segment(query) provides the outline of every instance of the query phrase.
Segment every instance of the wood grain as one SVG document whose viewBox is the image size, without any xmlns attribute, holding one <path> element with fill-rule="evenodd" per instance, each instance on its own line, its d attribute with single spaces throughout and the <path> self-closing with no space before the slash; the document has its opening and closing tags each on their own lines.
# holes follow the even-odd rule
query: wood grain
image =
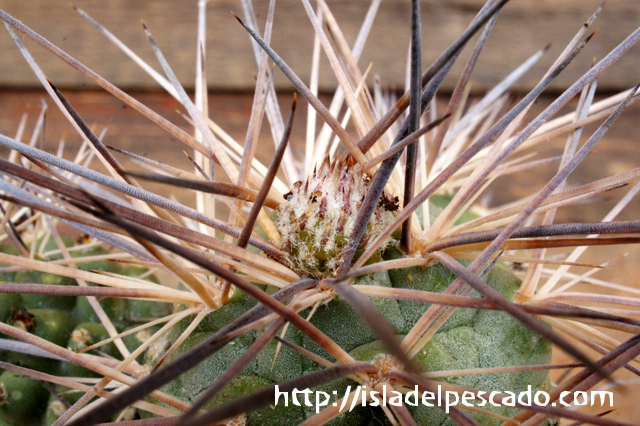
<svg viewBox="0 0 640 426">
<path fill-rule="evenodd" d="M 602 0 L 511 0 L 502 12 L 473 78 L 473 88 L 478 92 L 491 87 L 525 59 L 551 41 L 554 45 L 538 66 L 514 86 L 518 91 L 531 88 L 573 35 L 600 4 Z M 157 68 L 157 63 L 140 26 L 143 18 L 183 84 L 193 88 L 197 1 L 145 0 L 77 0 L 76 4 L 121 38 L 127 45 Z M 50 40 L 115 84 L 126 89 L 153 89 L 159 86 L 67 5 L 67 0 L 1 0 L 0 7 Z M 207 43 L 208 75 L 211 89 L 252 91 L 256 67 L 248 36 L 231 15 L 230 10 L 242 15 L 240 0 L 218 0 L 209 2 Z M 364 69 L 371 61 L 384 84 L 403 87 L 409 38 L 409 0 L 383 0 L 360 65 Z M 593 58 L 600 59 L 637 27 L 640 20 L 640 5 L 637 0 L 615 0 L 608 3 L 593 27 L 600 30 L 586 50 L 552 87 L 557 90 L 570 84 L 588 68 Z M 485 0 L 430 0 L 422 2 L 424 61 L 427 65 L 466 27 Z M 301 4 L 296 0 L 278 0 L 272 46 L 306 82 L 309 78 L 313 30 Z M 0 87 L 25 88 L 38 87 L 38 83 L 7 33 L 0 30 L 0 51 L 3 57 L 0 72 Z M 92 83 L 31 42 L 26 44 L 52 81 L 60 87 L 83 89 L 96 88 Z M 619 90 L 635 85 L 639 78 L 636 65 L 640 62 L 640 48 L 636 47 L 600 78 L 600 89 Z M 369 5 L 369 0 L 327 0 L 349 41 L 353 42 Z M 323 56 L 320 83 L 323 90 L 332 90 L 335 86 L 327 60 Z M 267 1 L 255 2 L 260 26 L 265 22 Z M 284 76 L 278 72 L 274 81 L 281 90 L 291 88 Z M 453 74 L 458 76 L 465 59 L 464 54 Z M 450 78 L 445 81 L 445 88 L 451 89 L 456 79 Z"/>
</svg>

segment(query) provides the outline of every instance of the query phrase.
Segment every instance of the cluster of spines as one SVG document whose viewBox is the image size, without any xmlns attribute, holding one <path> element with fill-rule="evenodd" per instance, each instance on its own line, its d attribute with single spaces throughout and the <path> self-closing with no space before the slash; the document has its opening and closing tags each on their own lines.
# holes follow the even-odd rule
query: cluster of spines
<svg viewBox="0 0 640 426">
<path fill-rule="evenodd" d="M 53 296 L 5 293 L 0 295 L 0 320 L 23 331 L 78 353 L 86 353 L 92 356 L 120 359 L 122 355 L 113 342 L 105 343 L 111 337 L 85 296 Z M 17 371 L 7 370 L 0 375 L 0 420 L 14 426 L 52 424 L 74 403 L 80 398 L 81 393 L 64 386 L 44 386 L 41 382 L 21 375 Z M 140 324 L 170 314 L 173 309 L 171 304 L 119 298 L 104 298 L 99 302 L 118 332 L 124 332 Z M 10 363 L 16 366 L 65 377 L 99 377 L 96 373 L 73 363 L 43 357 L 39 354 L 28 354 L 12 351 L 0 351 L 1 361 Z M 9 282 L 41 284 L 56 286 L 75 286 L 75 280 L 45 272 L 23 270 L 3 273 L 0 278 Z M 106 260 L 95 260 L 76 264 L 80 270 L 114 273 L 124 276 L 136 277 L 147 272 L 146 268 L 133 265 L 122 267 L 117 263 Z M 121 337 L 128 351 L 133 351 L 156 331 L 158 327 L 153 326 Z M 152 347 L 138 357 L 137 375 L 141 377 L 148 374 L 148 367 L 157 357 Z M 105 255 L 109 253 L 96 245 L 87 249 L 71 251 L 74 258 Z M 34 243 L 40 253 L 58 250 L 52 237 L 46 241 L 40 240 Z M 0 252 L 19 255 L 18 249 L 12 245 L 2 245 Z M 134 408 L 122 413 L 121 418 L 133 421 L 137 412 Z M 68 248 L 74 245 L 74 240 L 64 234 L 60 237 Z M 61 258 L 60 254 L 46 257 L 52 261 Z M 152 274 L 145 278 L 152 282 L 158 282 Z"/>
</svg>

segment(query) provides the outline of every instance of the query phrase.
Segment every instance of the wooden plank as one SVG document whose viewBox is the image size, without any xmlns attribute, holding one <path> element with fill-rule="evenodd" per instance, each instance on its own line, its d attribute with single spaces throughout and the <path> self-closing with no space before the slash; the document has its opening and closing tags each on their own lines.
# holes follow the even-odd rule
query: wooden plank
<svg viewBox="0 0 640 426">
<path fill-rule="evenodd" d="M 519 90 L 531 88 L 579 27 L 600 4 L 602 0 L 512 0 L 504 9 L 474 75 L 474 90 L 488 89 L 533 53 L 550 42 L 556 43 L 539 65 L 515 86 Z M 146 0 L 128 1 L 77 0 L 76 5 L 86 11 L 117 35 L 136 52 L 158 68 L 139 21 L 144 19 L 184 85 L 193 88 L 197 1 Z M 1 7 L 120 87 L 146 90 L 158 87 L 152 80 L 67 5 L 67 0 L 4 0 Z M 209 3 L 207 17 L 209 28 L 207 36 L 208 75 L 211 88 L 219 90 L 252 90 L 256 67 L 247 35 L 228 11 L 232 10 L 243 15 L 239 0 L 220 0 Z M 409 1 L 384 0 L 360 64 L 363 69 L 371 62 L 385 84 L 403 88 L 409 36 Z M 586 70 L 594 57 L 599 59 L 635 29 L 640 21 L 640 5 L 637 0 L 616 0 L 608 3 L 593 27 L 600 30 L 583 54 L 554 84 L 555 89 L 567 86 Z M 278 0 L 272 45 L 305 82 L 309 80 L 311 50 L 313 39 L 312 28 L 299 0 Z M 466 27 L 485 0 L 429 0 L 422 3 L 424 50 L 424 61 L 427 65 Z M 0 49 L 4 63 L 0 71 L 0 87 L 27 88 L 39 86 L 6 31 L 0 31 Z M 81 89 L 95 88 L 93 84 L 39 47 L 27 41 L 28 46 L 51 80 L 60 86 Z M 600 89 L 618 90 L 637 84 L 637 65 L 640 61 L 640 48 L 636 47 L 600 79 Z M 354 40 L 370 0 L 327 0 L 350 42 Z M 320 86 L 325 90 L 331 90 L 336 86 L 327 62 L 323 57 Z M 267 1 L 257 3 L 259 23 L 264 24 Z M 279 88 L 291 87 L 279 71 L 274 79 Z M 445 82 L 445 89 L 451 89 L 455 82 L 453 76 Z M 452 74 L 457 76 L 464 62 L 464 56 Z"/>
</svg>

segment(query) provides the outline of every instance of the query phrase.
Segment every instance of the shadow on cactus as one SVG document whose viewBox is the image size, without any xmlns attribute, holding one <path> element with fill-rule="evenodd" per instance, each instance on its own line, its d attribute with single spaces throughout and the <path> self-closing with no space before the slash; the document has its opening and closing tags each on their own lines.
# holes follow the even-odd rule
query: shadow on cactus
<svg viewBox="0 0 640 426">
<path fill-rule="evenodd" d="M 119 420 L 131 425 L 447 425 L 556 424 L 560 418 L 598 425 L 624 424 L 572 408 L 579 394 L 598 386 L 621 367 L 639 373 L 630 363 L 640 354 L 637 313 L 625 308 L 639 304 L 636 298 L 569 290 L 612 259 L 595 266 L 578 260 L 589 245 L 637 244 L 640 223 L 612 221 L 640 187 L 635 186 L 601 223 L 553 223 L 557 209 L 633 183 L 640 175 L 638 168 L 571 188 L 565 181 L 635 97 L 637 87 L 596 102 L 597 76 L 639 41 L 639 28 L 535 117 L 524 119 L 534 101 L 586 46 L 588 28 L 602 8 L 595 11 L 534 89 L 513 106 L 505 92 L 547 49 L 539 51 L 478 102 L 468 106 L 465 91 L 476 62 L 506 0 L 488 1 L 458 39 L 423 72 L 419 2 L 412 1 L 409 90 L 398 99 L 375 83 L 372 91 L 357 63 L 372 22 L 367 18 L 351 50 L 324 0 L 319 1 L 318 14 L 303 0 L 317 38 L 332 66 L 340 86 L 329 110 L 270 46 L 275 4 L 271 2 L 263 36 L 258 35 L 251 2 L 243 2 L 246 20 L 236 17 L 253 39 L 259 71 L 249 129 L 243 148 L 206 115 L 206 83 L 203 77 L 204 27 L 198 33 L 198 87 L 192 103 L 145 26 L 145 31 L 166 76 L 154 72 L 133 52 L 124 50 L 184 106 L 195 129 L 194 137 L 145 107 L 2 10 L 0 14 L 20 50 L 47 91 L 86 141 L 72 162 L 20 142 L 22 129 L 15 138 L 0 135 L 0 144 L 12 152 L 0 161 L 3 219 L 1 326 L 0 420 L 8 425 L 86 425 Z M 193 173 L 117 148 L 107 147 L 42 72 L 21 40 L 32 39 L 193 149 Z M 490 209 L 476 201 L 498 176 L 530 171 L 559 161 L 556 175 L 531 197 Z M 289 144 L 296 102 L 284 121 L 271 83 L 271 59 L 312 107 L 304 160 L 295 158 Z M 443 115 L 438 116 L 435 94 L 463 48 L 479 32 L 478 39 Z M 197 209 L 144 190 L 138 180 L 151 180 L 195 191 Z M 255 159 L 260 126 L 266 114 L 277 149 L 270 166 Z M 568 135 L 562 158 L 533 157 L 524 150 L 559 135 Z M 575 358 L 573 364 L 552 364 L 553 345 Z M 146 168 L 144 173 L 124 169 L 113 151 Z M 116 37 L 85 13 L 76 9 L 110 40 L 125 49 Z M 101 174 L 87 167 L 99 155 L 112 176 Z M 575 112 L 553 118 L 574 96 L 579 98 Z M 84 236 L 79 242 L 59 232 L 62 223 Z M 620 343 L 600 329 L 630 333 L 628 341 Z M 581 143 L 583 126 L 598 122 L 600 127 Z M 594 362 L 575 341 L 602 354 Z M 558 382 L 550 382 L 549 370 L 566 371 Z M 564 256 L 549 255 L 552 248 L 571 248 Z M 369 18 L 375 14 L 380 1 L 372 1 Z M 200 18 L 206 13 L 206 2 L 199 2 Z M 325 122 L 315 133 L 316 115 Z M 224 173 L 231 183 L 217 181 Z M 41 119 L 34 132 L 44 131 Z"/>
</svg>

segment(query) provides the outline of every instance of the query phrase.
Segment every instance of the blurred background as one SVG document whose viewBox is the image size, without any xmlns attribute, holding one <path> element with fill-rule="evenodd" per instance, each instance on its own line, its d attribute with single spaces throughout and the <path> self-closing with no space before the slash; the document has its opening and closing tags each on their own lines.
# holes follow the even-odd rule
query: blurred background
<svg viewBox="0 0 640 426">
<path fill-rule="evenodd" d="M 553 43 L 541 60 L 512 87 L 515 100 L 533 87 L 584 22 L 599 7 L 603 0 L 511 0 L 501 13 L 472 77 L 471 96 L 483 94 L 538 50 Z M 176 111 L 184 109 L 133 62 L 68 5 L 68 0 L 0 0 L 0 7 L 164 117 L 191 133 L 192 129 Z M 102 24 L 157 70 L 161 70 L 139 23 L 143 19 L 183 85 L 191 93 L 194 89 L 196 48 L 197 0 L 78 0 L 74 3 Z M 23 37 L 23 42 L 47 75 L 64 93 L 86 121 L 99 132 L 108 127 L 105 143 L 189 170 L 192 166 L 182 152 L 184 146 L 145 118 L 46 51 Z M 207 9 L 207 73 L 209 88 L 209 110 L 211 118 L 241 144 L 246 136 L 257 68 L 248 35 L 229 12 L 244 16 L 240 0 L 211 0 Z M 24 141 L 28 141 L 44 101 L 49 103 L 44 134 L 38 138 L 48 152 L 56 152 L 59 140 L 65 138 L 67 159 L 75 153 L 81 140 L 46 95 L 7 32 L 0 29 L 0 133 L 14 137 L 23 112 L 30 112 Z M 409 42 L 410 0 L 383 0 L 359 64 L 362 70 L 373 64 L 369 85 L 378 77 L 384 89 L 403 92 Z M 640 25 L 640 3 L 636 0 L 610 0 L 590 29 L 599 31 L 581 54 L 534 105 L 530 119 L 587 70 L 594 59 L 598 61 Z M 577 185 L 640 166 L 639 138 L 640 108 L 637 103 L 628 108 L 587 159 L 569 178 L 569 185 Z M 307 85 L 309 81 L 314 33 L 300 0 L 277 0 L 272 46 Z M 427 66 L 464 30 L 485 1 L 481 0 L 431 0 L 422 2 L 423 64 Z M 637 277 L 640 254 L 637 247 L 621 246 L 588 250 L 582 261 L 598 263 L 631 251 L 612 268 L 596 273 L 595 277 L 640 288 Z M 558 168 L 556 164 L 498 180 L 491 190 L 492 206 L 517 199 L 542 187 Z M 634 86 L 640 81 L 640 46 L 636 46 L 598 78 L 598 99 Z M 600 221 L 628 189 L 621 189 L 598 197 L 585 204 L 559 210 L 557 222 Z M 348 41 L 353 43 L 369 7 L 370 0 L 327 1 Z M 306 102 L 300 102 L 291 142 L 295 158 L 302 159 L 306 121 Z M 634 422 L 640 417 L 636 399 L 623 392 L 616 401 L 618 410 L 610 416 Z M 337 83 L 325 57 L 321 55 L 320 98 L 327 106 Z M 466 48 L 438 94 L 442 110 L 471 50 Z M 292 86 L 278 69 L 273 76 L 283 112 L 289 109 Z M 268 165 L 274 148 L 266 120 L 257 157 Z M 543 156 L 561 155 L 566 138 L 561 136 L 545 145 Z M 637 220 L 640 203 L 637 199 L 618 216 L 617 220 Z M 259 25 L 263 30 L 268 0 L 254 1 Z M 180 201 L 192 205 L 194 197 L 186 191 L 172 191 Z M 145 184 L 147 188 L 166 195 L 171 190 L 161 185 Z M 597 127 L 590 125 L 584 132 L 583 140 Z M 568 362 L 568 358 L 559 353 L 556 362 Z M 573 101 L 561 113 L 576 109 Z M 623 340 L 625 335 L 612 335 Z"/>
<path fill-rule="evenodd" d="M 515 90 L 529 90 L 583 23 L 604 0 L 511 0 L 504 8 L 474 73 L 473 88 L 475 92 L 482 92 L 494 86 L 507 73 L 549 43 L 554 43 L 551 49 L 532 71 L 514 86 Z M 193 89 L 197 16 L 197 0 L 180 1 L 164 0 L 75 0 L 75 4 L 115 34 L 136 53 L 153 65 L 157 63 L 140 24 L 143 19 L 184 86 Z M 1 0 L 1 8 L 26 24 L 122 89 L 151 90 L 159 88 L 149 77 L 70 7 L 67 0 Z M 207 72 L 210 89 L 220 91 L 253 91 L 255 66 L 248 35 L 232 16 L 230 10 L 243 17 L 241 0 L 213 0 L 208 3 L 207 25 Z M 363 70 L 373 62 L 373 71 L 385 84 L 403 88 L 409 40 L 410 0 L 382 0 L 369 39 L 359 63 Z M 592 27 L 600 32 L 590 43 L 589 48 L 551 86 L 557 90 L 572 83 L 594 57 L 600 59 L 637 27 L 640 17 L 640 6 L 637 0 L 610 0 Z M 428 0 L 421 3 L 424 65 L 428 65 L 463 31 L 485 1 L 481 0 Z M 305 82 L 309 80 L 313 30 L 300 0 L 277 0 L 272 46 Z M 9 35 L 1 34 L 0 47 L 5 64 L 0 71 L 0 87 L 20 89 L 38 88 L 38 82 L 23 60 L 10 60 L 11 67 L 5 66 L 10 58 L 16 58 L 17 49 Z M 50 79 L 59 87 L 80 90 L 96 89 L 93 84 L 48 53 L 28 46 Z M 370 5 L 370 0 L 326 0 L 349 42 L 354 41 Z M 640 50 L 634 49 L 600 79 L 600 90 L 620 90 L 636 84 Z M 332 91 L 336 85 L 327 61 L 321 58 L 320 90 Z M 253 1 L 259 26 L 263 28 L 269 1 Z M 465 61 L 459 60 L 451 78 L 447 79 L 442 88 L 451 90 Z M 278 90 L 293 88 L 281 73 L 276 73 L 274 81 Z"/>
</svg>

